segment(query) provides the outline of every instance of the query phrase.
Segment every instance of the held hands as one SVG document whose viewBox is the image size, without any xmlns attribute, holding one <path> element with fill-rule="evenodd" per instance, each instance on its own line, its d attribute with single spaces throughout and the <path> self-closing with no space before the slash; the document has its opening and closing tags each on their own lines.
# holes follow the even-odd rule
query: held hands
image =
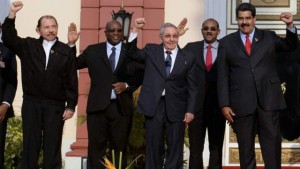
<svg viewBox="0 0 300 169">
<path fill-rule="evenodd" d="M 9 107 L 7 104 L 3 103 L 0 105 L 0 121 L 1 123 L 4 119 L 6 115 L 7 111 Z"/>
<path fill-rule="evenodd" d="M 281 20 L 286 24 L 288 28 L 293 28 L 294 27 L 293 20 L 293 15 L 291 13 L 287 12 L 282 12 L 280 15 L 280 20 Z"/>
<path fill-rule="evenodd" d="M 8 18 L 15 18 L 17 12 L 21 9 L 22 9 L 23 5 L 23 2 L 21 1 L 14 1 L 16 2 L 12 2 L 10 9 L 10 10 Z"/>
<path fill-rule="evenodd" d="M 185 28 L 186 25 L 188 20 L 186 19 L 188 18 L 183 18 L 177 27 L 179 34 L 179 36 L 183 36 L 181 35 L 185 34 L 186 31 L 190 29 L 189 28 Z"/>
<path fill-rule="evenodd" d="M 113 86 L 113 87 L 116 93 L 116 94 L 120 94 L 124 91 L 126 90 L 126 84 L 123 82 L 119 82 L 111 85 Z"/>
<path fill-rule="evenodd" d="M 70 45 L 74 45 L 78 39 L 80 34 L 80 32 L 77 32 L 77 28 L 76 24 L 72 22 L 68 27 L 68 44 Z"/>
<path fill-rule="evenodd" d="M 143 18 L 138 18 L 134 20 L 136 21 L 135 22 L 134 27 L 132 31 L 133 32 L 135 32 L 135 34 L 138 30 L 143 28 L 146 23 L 145 19 Z"/>
<path fill-rule="evenodd" d="M 185 117 L 183 121 L 187 124 L 189 124 L 194 118 L 194 114 L 190 112 L 186 112 L 185 115 Z"/>
<path fill-rule="evenodd" d="M 75 112 L 69 109 L 66 109 L 64 112 L 63 116 L 63 120 L 67 120 L 73 117 L 74 113 Z"/>
<path fill-rule="evenodd" d="M 229 107 L 225 107 L 221 108 L 222 113 L 225 118 L 228 122 L 229 123 L 233 123 L 234 121 L 233 120 L 233 116 L 235 116 L 235 115 L 231 108 Z"/>
</svg>

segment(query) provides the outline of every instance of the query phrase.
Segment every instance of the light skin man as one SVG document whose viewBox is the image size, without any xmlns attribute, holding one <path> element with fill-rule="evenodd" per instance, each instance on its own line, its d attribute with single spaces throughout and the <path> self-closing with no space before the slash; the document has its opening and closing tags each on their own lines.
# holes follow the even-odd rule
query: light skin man
<svg viewBox="0 0 300 169">
<path fill-rule="evenodd" d="M 78 84 L 76 66 L 74 55 L 70 47 L 58 40 L 57 35 L 58 25 L 56 20 L 53 16 L 47 15 L 41 17 L 38 21 L 36 32 L 40 35 L 39 39 L 29 37 L 23 38 L 19 37 L 15 28 L 16 13 L 23 8 L 23 4 L 21 1 L 16 1 L 11 4 L 10 12 L 3 24 L 3 30 L 2 39 L 4 43 L 9 49 L 17 54 L 21 61 L 23 92 L 22 117 L 23 127 L 23 151 L 21 169 L 39 169 L 38 161 L 40 150 L 43 147 L 43 155 L 44 159 L 43 164 L 43 169 L 60 169 L 62 166 L 61 151 L 62 133 L 65 120 L 69 119 L 73 116 L 78 97 Z"/>
</svg>

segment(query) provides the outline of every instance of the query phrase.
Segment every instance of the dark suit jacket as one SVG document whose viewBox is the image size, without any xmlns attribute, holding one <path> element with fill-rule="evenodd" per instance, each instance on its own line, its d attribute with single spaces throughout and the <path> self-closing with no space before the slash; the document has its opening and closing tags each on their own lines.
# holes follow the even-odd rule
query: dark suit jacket
<svg viewBox="0 0 300 169">
<path fill-rule="evenodd" d="M 243 116 L 254 112 L 258 105 L 266 111 L 270 111 L 284 109 L 286 106 L 280 85 L 280 81 L 276 71 L 276 52 L 279 51 L 295 49 L 298 43 L 297 33 L 294 33 L 287 31 L 285 39 L 280 38 L 273 32 L 264 30 L 260 30 L 256 28 L 251 48 L 251 53 L 250 57 L 246 52 L 244 45 L 240 37 L 240 32 L 238 31 L 223 38 L 220 43 L 218 58 L 219 56 L 218 65 L 218 94 L 220 107 L 229 106 L 231 107 L 237 116 Z"/>
<path fill-rule="evenodd" d="M 165 89 L 166 112 L 168 117 L 171 122 L 182 122 L 184 118 L 185 113 L 188 112 L 195 113 L 196 105 L 196 98 L 198 90 L 197 85 L 197 79 L 195 74 L 196 70 L 195 57 L 190 53 L 179 49 L 176 58 L 174 66 L 168 78 L 166 75 L 164 55 L 164 49 L 163 45 L 151 44 L 147 44 L 145 48 L 136 52 L 133 56 L 137 59 L 143 61 L 145 64 L 145 69 L 144 78 L 141 90 L 138 101 L 137 112 L 138 112 L 147 116 L 153 116 L 157 107 L 159 101 L 162 95 L 163 90 Z M 136 43 L 135 41 L 130 44 Z"/>
<path fill-rule="evenodd" d="M 197 79 L 200 83 L 199 89 L 200 88 L 198 97 L 197 98 L 197 105 L 201 106 L 201 104 L 198 103 L 202 103 L 204 98 L 208 99 L 210 100 L 206 103 L 210 103 L 210 105 L 203 105 L 205 107 L 217 106 L 217 63 L 218 56 L 209 72 L 206 69 L 206 67 L 203 53 L 204 47 L 204 41 L 198 41 L 196 42 L 192 42 L 187 44 L 183 49 L 188 51 L 192 53 L 196 56 L 196 62 L 199 67 L 200 67 L 200 71 L 197 72 Z M 204 107 L 199 107 L 202 114 L 203 108 Z"/>
<path fill-rule="evenodd" d="M 10 53 L 9 49 L 4 46 L 3 43 L 0 43 L 0 60 L 4 62 L 5 64 L 5 68 L 0 68 L 0 100 L 1 104 L 4 101 L 9 103 L 10 107 L 7 112 L 6 117 L 11 117 L 15 114 L 13 114 L 13 109 L 12 105 L 15 95 L 17 87 L 17 71 L 16 60 L 15 56 L 11 51 Z"/>
<path fill-rule="evenodd" d="M 120 54 L 119 60 L 115 70 L 113 72 L 107 55 L 106 42 L 102 42 L 102 43 L 91 45 L 86 48 L 81 55 L 77 56 L 77 68 L 80 69 L 84 68 L 88 68 L 91 81 L 89 94 L 88 97 L 87 109 L 87 113 L 103 110 L 107 107 L 110 102 L 111 95 L 112 89 L 112 84 L 118 82 L 126 82 L 129 86 L 126 91 L 117 96 L 117 100 L 120 107 L 121 112 L 125 115 L 131 115 L 133 111 L 132 93 L 134 92 L 141 83 L 143 74 L 137 66 L 127 54 L 126 45 L 122 43 L 122 50 Z"/>
</svg>

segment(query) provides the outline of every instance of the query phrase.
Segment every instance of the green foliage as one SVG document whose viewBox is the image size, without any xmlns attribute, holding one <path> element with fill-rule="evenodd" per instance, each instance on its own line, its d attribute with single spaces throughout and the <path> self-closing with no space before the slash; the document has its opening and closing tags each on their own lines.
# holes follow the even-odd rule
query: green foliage
<svg viewBox="0 0 300 169">
<path fill-rule="evenodd" d="M 20 168 L 22 156 L 22 143 L 23 139 L 22 128 L 22 121 L 21 117 L 13 117 L 15 118 L 10 118 L 8 121 L 7 131 L 5 147 L 5 157 L 4 164 L 7 169 L 16 169 Z M 42 166 L 43 156 L 43 154 L 42 150 L 41 153 L 39 157 L 39 166 Z"/>
<path fill-rule="evenodd" d="M 15 118 L 10 118 L 8 121 L 7 131 L 5 149 L 5 159 L 4 161 L 6 168 L 10 169 L 14 169 L 19 168 L 21 160 L 22 146 L 22 122 L 21 117 L 13 117 Z"/>
<path fill-rule="evenodd" d="M 127 159 L 130 164 L 128 168 L 129 169 L 144 169 L 145 155 L 145 148 L 146 144 L 145 133 L 145 128 L 144 124 L 145 120 L 143 115 L 139 114 L 134 111 L 133 116 L 132 122 L 132 126 L 129 138 L 128 150 Z M 134 93 L 134 107 L 136 107 L 138 96 L 138 91 Z"/>
</svg>

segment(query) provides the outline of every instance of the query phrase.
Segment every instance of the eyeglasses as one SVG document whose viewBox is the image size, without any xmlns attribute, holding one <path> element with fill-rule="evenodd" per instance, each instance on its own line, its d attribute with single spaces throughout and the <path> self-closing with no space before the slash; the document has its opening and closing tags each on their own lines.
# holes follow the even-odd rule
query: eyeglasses
<svg viewBox="0 0 300 169">
<path fill-rule="evenodd" d="M 168 35 L 165 35 L 162 37 L 168 39 L 172 37 L 174 39 L 176 39 L 180 36 L 176 35 L 172 35 L 166 34 Z"/>
<path fill-rule="evenodd" d="M 122 31 L 122 29 L 112 29 L 108 30 L 109 33 L 113 33 L 116 32 L 121 33 Z"/>
<path fill-rule="evenodd" d="M 203 27 L 202 30 L 206 31 L 210 30 L 211 31 L 217 31 L 219 29 L 215 27 Z"/>
</svg>

